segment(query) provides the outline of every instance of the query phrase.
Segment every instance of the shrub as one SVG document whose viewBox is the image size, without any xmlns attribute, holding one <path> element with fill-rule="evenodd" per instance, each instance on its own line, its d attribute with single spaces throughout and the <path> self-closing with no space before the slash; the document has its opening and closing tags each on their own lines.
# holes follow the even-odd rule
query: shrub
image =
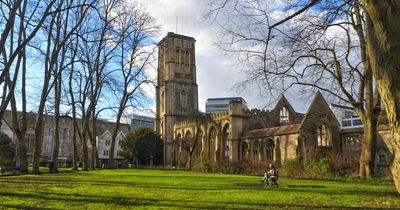
<svg viewBox="0 0 400 210">
<path fill-rule="evenodd" d="M 294 160 L 286 160 L 282 166 L 280 170 L 280 175 L 286 177 L 301 178 L 304 173 L 305 169 L 303 164 L 300 160 L 296 159 L 292 159 Z"/>
<path fill-rule="evenodd" d="M 342 154 L 338 153 L 330 153 L 329 155 L 330 159 L 335 161 L 331 161 L 331 172 L 336 176 L 354 176 L 354 175 L 358 176 L 358 171 L 359 167 L 358 156 L 346 156 Z"/>
<path fill-rule="evenodd" d="M 235 173 L 235 167 L 234 163 L 233 163 L 230 161 L 222 161 L 215 164 L 215 165 L 213 169 L 213 171 L 226 174 L 231 174 Z"/>
<path fill-rule="evenodd" d="M 282 167 L 281 166 L 280 172 L 281 176 L 289 177 L 294 178 L 327 178 L 332 176 L 331 169 L 331 162 L 329 158 L 325 157 L 318 160 L 312 159 L 308 159 L 307 161 L 303 162 L 297 159 L 289 160 L 285 161 Z"/>
<path fill-rule="evenodd" d="M 305 167 L 311 170 L 312 172 L 313 177 L 310 178 L 320 178 L 330 176 L 330 162 L 329 158 L 325 157 L 322 158 L 318 160 L 310 159 L 305 162 Z"/>
<path fill-rule="evenodd" d="M 214 164 L 214 162 L 208 158 L 202 156 L 198 156 L 200 157 L 194 159 L 192 163 L 192 171 L 203 172 L 213 172 Z"/>
<path fill-rule="evenodd" d="M 11 138 L 6 135 L 5 133 L 1 132 L 0 133 L 0 165 L 3 163 L 12 162 L 15 154 L 15 146 L 12 142 Z"/>
</svg>

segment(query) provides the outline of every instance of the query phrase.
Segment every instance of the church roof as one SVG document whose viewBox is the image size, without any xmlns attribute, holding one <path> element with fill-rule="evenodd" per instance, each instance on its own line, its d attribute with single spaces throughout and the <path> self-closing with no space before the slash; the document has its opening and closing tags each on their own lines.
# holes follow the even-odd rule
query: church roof
<svg viewBox="0 0 400 210">
<path fill-rule="evenodd" d="M 249 131 L 246 133 L 244 138 L 247 139 L 252 139 L 256 138 L 269 137 L 282 135 L 299 133 L 301 124 L 289 124 L 291 125 L 286 125 L 275 127 L 266 128 L 262 129 L 258 129 Z"/>
</svg>

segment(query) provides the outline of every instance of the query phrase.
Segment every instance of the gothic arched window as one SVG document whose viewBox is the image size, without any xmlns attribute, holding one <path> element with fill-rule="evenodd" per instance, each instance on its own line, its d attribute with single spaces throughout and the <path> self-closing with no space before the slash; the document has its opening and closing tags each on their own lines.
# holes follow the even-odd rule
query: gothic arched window
<svg viewBox="0 0 400 210">
<path fill-rule="evenodd" d="M 248 150 L 249 148 L 247 142 L 243 141 L 241 144 L 241 159 L 243 160 L 247 160 L 248 158 Z"/>
<path fill-rule="evenodd" d="M 289 122 L 289 111 L 287 107 L 283 106 L 280 110 L 280 122 L 284 122 L 285 123 Z"/>
<path fill-rule="evenodd" d="M 273 163 L 274 147 L 274 143 L 272 139 L 270 138 L 268 138 L 265 143 L 265 148 L 266 160 L 271 163 L 272 161 Z"/>
<path fill-rule="evenodd" d="M 176 51 L 175 60 L 176 58 L 176 63 L 179 64 L 180 62 L 180 56 L 179 55 L 180 53 L 178 48 Z"/>
<path fill-rule="evenodd" d="M 215 157 L 216 144 L 217 140 L 217 131 L 215 127 L 213 126 L 212 126 L 209 131 L 208 137 L 207 148 L 208 157 L 212 159 Z"/>
<path fill-rule="evenodd" d="M 225 159 L 229 159 L 230 153 L 229 155 L 230 151 L 230 146 L 228 141 L 230 132 L 229 125 L 230 124 L 226 124 L 224 127 L 223 131 L 222 132 L 222 140 L 223 144 L 222 142 L 224 148 L 223 151 L 224 151 L 224 155 L 223 155 Z"/>
<path fill-rule="evenodd" d="M 185 56 L 185 63 L 186 65 L 190 65 L 190 58 L 189 53 L 190 52 L 186 51 Z"/>
<path fill-rule="evenodd" d="M 332 146 L 332 142 L 329 130 L 329 128 L 323 124 L 319 125 L 321 126 L 317 126 L 317 142 L 318 146 L 328 147 Z"/>
</svg>

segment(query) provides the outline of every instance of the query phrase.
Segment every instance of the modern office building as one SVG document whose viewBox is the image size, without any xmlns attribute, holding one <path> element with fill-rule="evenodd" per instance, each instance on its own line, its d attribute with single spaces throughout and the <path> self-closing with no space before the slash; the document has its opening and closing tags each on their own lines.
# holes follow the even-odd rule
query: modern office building
<svg viewBox="0 0 400 210">
<path fill-rule="evenodd" d="M 211 98 L 207 99 L 206 104 L 206 113 L 212 113 L 225 112 L 229 111 L 229 104 L 232 102 L 241 102 L 242 106 L 243 109 L 247 109 L 247 104 L 245 100 L 241 97 L 226 97 L 224 98 Z"/>
</svg>

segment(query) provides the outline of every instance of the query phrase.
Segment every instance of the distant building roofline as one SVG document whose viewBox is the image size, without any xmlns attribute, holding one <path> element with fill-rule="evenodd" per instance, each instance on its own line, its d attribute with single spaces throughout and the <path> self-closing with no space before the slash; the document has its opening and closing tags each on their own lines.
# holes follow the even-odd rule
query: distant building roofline
<svg viewBox="0 0 400 210">
<path fill-rule="evenodd" d="M 246 103 L 245 99 L 244 99 L 241 97 L 223 97 L 219 98 L 208 98 L 207 101 L 212 100 L 239 100 L 237 99 L 245 101 Z"/>
</svg>

